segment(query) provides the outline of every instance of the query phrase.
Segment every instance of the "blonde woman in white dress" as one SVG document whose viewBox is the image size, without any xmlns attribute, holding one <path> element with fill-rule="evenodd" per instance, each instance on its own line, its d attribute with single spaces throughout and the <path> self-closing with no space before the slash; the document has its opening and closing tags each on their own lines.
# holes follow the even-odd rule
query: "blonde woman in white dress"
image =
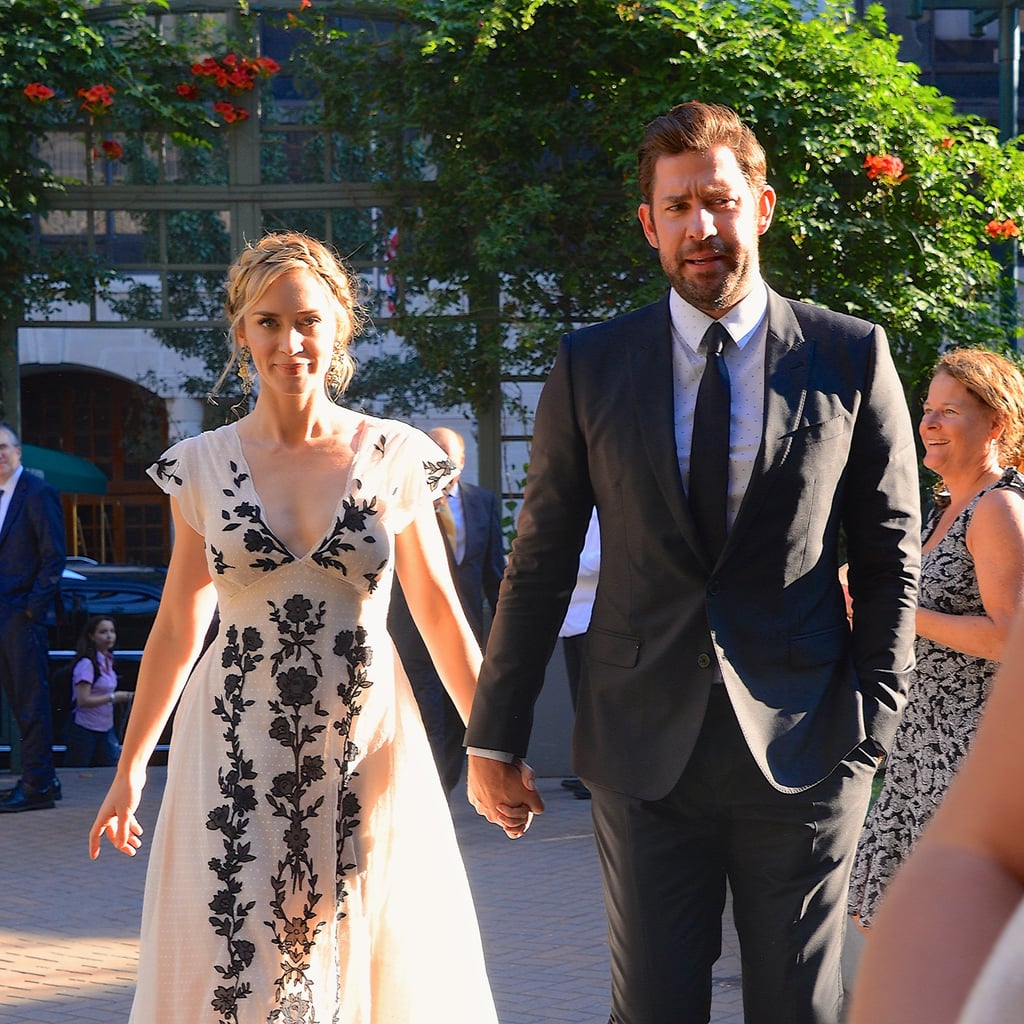
<svg viewBox="0 0 1024 1024">
<path fill-rule="evenodd" d="M 141 664 L 138 689 L 117 774 L 89 835 L 94 859 L 104 834 L 119 851 L 133 855 L 143 842 L 139 808 L 150 754 L 178 698 L 166 787 L 153 840 L 145 896 L 134 1024 L 485 1024 L 496 1022 L 471 898 L 448 811 L 416 706 L 385 627 L 395 571 L 442 678 L 464 719 L 471 704 L 481 654 L 454 590 L 431 500 L 453 469 L 442 449 L 406 424 L 361 415 L 335 404 L 331 392 L 345 389 L 354 367 L 347 348 L 361 316 L 348 274 L 324 246 L 301 234 L 268 235 L 244 251 L 229 273 L 227 307 L 233 350 L 243 381 L 259 378 L 254 410 L 237 422 L 175 444 L 149 471 L 171 498 L 176 538 L 161 606 Z M 192 669 L 216 605 L 220 621 L 217 638 Z M 526 810 L 507 808 L 508 826 L 521 830 Z"/>
</svg>

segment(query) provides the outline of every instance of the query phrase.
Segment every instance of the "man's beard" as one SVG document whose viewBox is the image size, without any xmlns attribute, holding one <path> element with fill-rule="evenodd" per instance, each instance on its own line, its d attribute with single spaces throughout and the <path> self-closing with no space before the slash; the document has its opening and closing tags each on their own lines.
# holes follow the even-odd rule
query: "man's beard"
<svg viewBox="0 0 1024 1024">
<path fill-rule="evenodd" d="M 746 250 L 717 250 L 724 259 L 729 268 L 723 276 L 718 275 L 702 280 L 684 272 L 685 256 L 674 255 L 670 258 L 664 253 L 659 253 L 663 270 L 673 289 L 687 302 L 698 309 L 710 313 L 729 309 L 741 300 L 750 290 L 756 269 L 756 262 Z"/>
</svg>

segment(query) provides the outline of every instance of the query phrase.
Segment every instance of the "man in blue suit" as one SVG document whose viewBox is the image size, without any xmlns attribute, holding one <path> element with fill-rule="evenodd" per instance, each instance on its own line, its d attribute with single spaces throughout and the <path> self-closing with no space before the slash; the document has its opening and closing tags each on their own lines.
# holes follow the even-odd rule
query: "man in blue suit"
<svg viewBox="0 0 1024 1024">
<path fill-rule="evenodd" d="M 442 499 L 437 502 L 439 524 L 445 537 L 451 571 L 463 609 L 479 643 L 483 646 L 485 632 L 484 601 L 493 614 L 505 564 L 498 498 L 493 492 L 462 480 L 460 475 L 465 462 L 465 442 L 461 435 L 449 428 L 441 427 L 429 431 L 429 436 L 445 450 L 458 472 Z M 445 791 L 450 795 L 459 782 L 465 757 L 463 743 L 465 727 L 454 704 L 446 692 L 408 610 L 400 586 L 395 584 L 389 618 L 389 628 L 417 699 Z"/>
<path fill-rule="evenodd" d="M 54 807 L 61 794 L 52 759 L 53 735 L 47 669 L 47 640 L 44 619 L 54 602 L 66 555 L 63 518 L 58 494 L 50 485 L 22 469 L 21 443 L 14 429 L 4 422 L 0 426 L 0 684 L 17 722 L 21 743 L 22 776 L 14 788 L 0 793 L 0 814 Z"/>
<path fill-rule="evenodd" d="M 767 155 L 751 130 L 729 108 L 690 100 L 648 123 L 638 155 L 639 221 L 671 287 L 663 299 L 633 312 L 565 336 L 538 404 L 525 498 L 467 729 L 470 796 L 479 812 L 516 838 L 544 804 L 513 762 L 527 753 L 536 699 L 573 584 L 592 508 L 599 512 L 601 563 L 579 689 L 574 732 L 575 770 L 588 787 L 604 883 L 612 969 L 611 1024 L 705 1024 L 710 1019 L 712 966 L 719 956 L 727 885 L 741 945 L 745 1024 L 838 1024 L 842 1016 L 841 956 L 850 870 L 876 767 L 893 742 L 913 666 L 920 523 L 915 441 L 905 397 L 881 325 L 780 296 L 760 276 L 759 241 L 771 224 L 777 195 L 767 180 Z M 846 557 L 855 614 L 849 622 L 838 567 Z"/>
</svg>

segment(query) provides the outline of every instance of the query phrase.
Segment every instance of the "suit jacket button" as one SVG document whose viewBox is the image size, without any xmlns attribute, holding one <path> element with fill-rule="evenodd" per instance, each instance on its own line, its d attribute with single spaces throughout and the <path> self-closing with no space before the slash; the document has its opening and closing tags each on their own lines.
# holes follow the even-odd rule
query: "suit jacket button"
<svg viewBox="0 0 1024 1024">
<path fill-rule="evenodd" d="M 708 589 L 708 594 L 712 596 L 717 596 L 720 592 L 720 585 L 718 581 L 714 581 L 709 584 Z"/>
<path fill-rule="evenodd" d="M 708 668 L 711 664 L 711 657 L 706 653 L 700 653 L 697 658 L 697 664 L 700 669 Z"/>
</svg>

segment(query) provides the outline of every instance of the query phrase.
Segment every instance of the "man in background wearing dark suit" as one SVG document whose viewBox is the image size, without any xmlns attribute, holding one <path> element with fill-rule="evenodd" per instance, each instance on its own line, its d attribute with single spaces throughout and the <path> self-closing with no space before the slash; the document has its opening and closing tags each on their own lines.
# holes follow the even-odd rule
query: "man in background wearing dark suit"
<svg viewBox="0 0 1024 1024">
<path fill-rule="evenodd" d="M 760 275 L 759 239 L 770 227 L 776 202 L 761 144 L 730 108 L 693 101 L 650 122 L 638 154 L 641 226 L 671 286 L 665 298 L 635 312 L 565 335 L 538 405 L 525 497 L 467 731 L 470 797 L 478 811 L 514 837 L 523 834 L 522 807 L 538 812 L 544 805 L 513 762 L 527 753 L 533 709 L 573 582 L 592 506 L 599 512 L 601 560 L 574 725 L 575 768 L 589 789 L 609 926 L 613 1024 L 706 1024 L 710 1017 L 712 965 L 721 953 L 721 919 L 728 887 L 741 948 L 745 1024 L 838 1024 L 842 1010 L 841 956 L 850 870 L 877 763 L 893 742 L 913 665 L 920 520 L 915 440 L 905 396 L 881 325 L 782 297 Z M 850 626 L 838 570 L 845 545 L 854 611 Z"/>
<path fill-rule="evenodd" d="M 53 606 L 66 555 L 63 517 L 58 492 L 21 467 L 21 442 L 10 424 L 0 424 L 0 684 L 19 728 L 22 775 L 15 787 L 0 793 L 0 814 L 50 808 L 61 794 L 52 759 L 53 732 L 48 681 L 46 615 Z"/>
<path fill-rule="evenodd" d="M 490 491 L 462 480 L 461 473 L 465 463 L 465 442 L 461 435 L 448 428 L 440 427 L 429 431 L 429 436 L 444 449 L 457 469 L 456 475 L 436 504 L 439 526 L 445 539 L 454 582 L 467 618 L 482 648 L 485 635 L 485 604 L 492 614 L 496 606 L 505 560 L 498 497 Z M 417 699 L 445 791 L 450 795 L 458 784 L 465 757 L 463 742 L 465 726 L 443 686 L 409 612 L 399 584 L 396 579 L 388 623 L 391 634 Z"/>
</svg>

